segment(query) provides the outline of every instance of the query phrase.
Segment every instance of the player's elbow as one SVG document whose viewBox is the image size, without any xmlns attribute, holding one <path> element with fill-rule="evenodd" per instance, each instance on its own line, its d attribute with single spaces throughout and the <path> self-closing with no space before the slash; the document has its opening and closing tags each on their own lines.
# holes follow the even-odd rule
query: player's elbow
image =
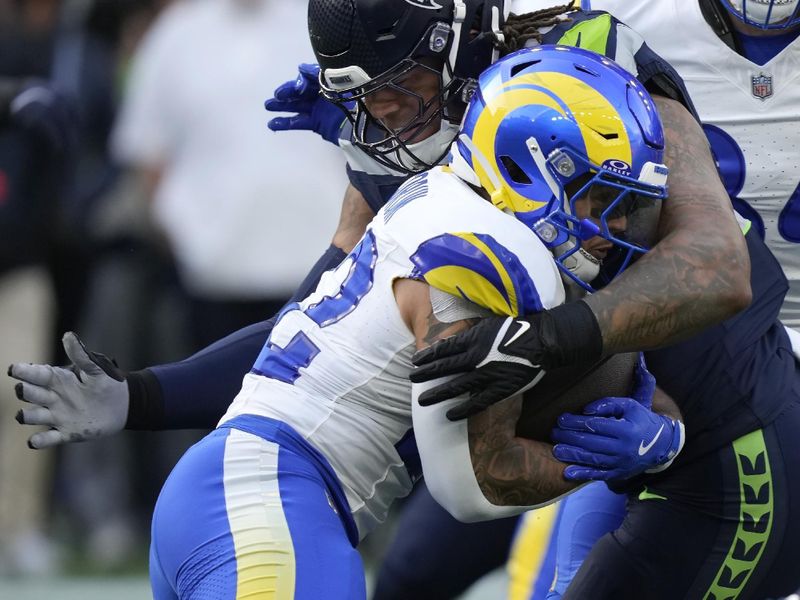
<svg viewBox="0 0 800 600">
<path fill-rule="evenodd" d="M 714 251 L 708 253 L 706 261 L 697 263 L 696 277 L 706 280 L 706 284 L 698 287 L 703 289 L 699 300 L 709 313 L 714 315 L 713 321 L 720 321 L 731 317 L 746 309 L 752 301 L 751 276 L 751 268 L 747 242 L 738 230 L 735 235 L 717 236 Z"/>
<path fill-rule="evenodd" d="M 496 518 L 493 514 L 488 514 L 485 509 L 488 503 L 484 498 L 476 499 L 475 494 L 480 493 L 480 489 L 467 489 L 455 482 L 450 482 L 442 478 L 426 478 L 426 484 L 431 495 L 436 501 L 441 506 L 455 519 L 464 523 L 471 523 L 489 520 Z"/>
<path fill-rule="evenodd" d="M 752 301 L 752 293 L 750 273 L 750 265 L 749 256 L 745 247 L 744 255 L 739 257 L 734 263 L 727 268 L 728 274 L 726 285 L 721 288 L 720 296 L 717 300 L 719 304 L 727 313 L 727 317 L 733 316 L 749 307 Z"/>
</svg>

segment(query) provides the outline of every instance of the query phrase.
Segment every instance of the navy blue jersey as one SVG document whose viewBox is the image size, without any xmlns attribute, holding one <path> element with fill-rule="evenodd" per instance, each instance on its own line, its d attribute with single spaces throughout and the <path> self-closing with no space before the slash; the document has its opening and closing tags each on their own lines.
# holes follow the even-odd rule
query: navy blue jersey
<svg viewBox="0 0 800 600">
<path fill-rule="evenodd" d="M 785 329 L 777 319 L 788 285 L 779 264 L 755 231 L 751 230 L 746 236 L 751 262 L 751 282 L 753 297 L 751 305 L 741 313 L 681 343 L 662 349 L 646 353 L 647 362 L 660 387 L 672 397 L 681 409 L 686 427 L 686 445 L 676 462 L 681 462 L 718 447 L 771 422 L 791 396 L 790 391 L 796 379 L 795 359 Z"/>
</svg>

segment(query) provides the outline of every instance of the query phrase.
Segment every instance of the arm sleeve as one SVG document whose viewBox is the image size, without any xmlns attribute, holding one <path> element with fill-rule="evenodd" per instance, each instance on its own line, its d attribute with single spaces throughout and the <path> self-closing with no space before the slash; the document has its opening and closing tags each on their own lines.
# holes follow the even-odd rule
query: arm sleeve
<svg viewBox="0 0 800 600">
<path fill-rule="evenodd" d="M 463 396 L 425 407 L 419 406 L 418 396 L 427 389 L 443 382 L 439 379 L 419 384 L 412 384 L 412 416 L 415 435 L 426 484 L 433 498 L 455 518 L 463 522 L 475 522 L 509 517 L 555 502 L 558 498 L 536 505 L 528 506 L 496 506 L 485 498 L 476 479 L 472 465 L 468 440 L 468 419 L 452 422 L 446 418 L 446 412 L 456 404 L 464 400 Z"/>
<path fill-rule="evenodd" d="M 153 367 L 130 373 L 127 378 L 130 396 L 129 411 L 126 429 L 151 430 L 193 428 L 214 428 L 240 388 L 242 379 L 249 370 L 269 336 L 278 317 L 273 318 L 241 329 L 182 361 Z M 335 246 L 331 246 L 317 262 L 300 286 L 290 302 L 305 298 L 315 287 L 324 272 L 337 266 L 346 256 L 345 252 Z"/>
</svg>

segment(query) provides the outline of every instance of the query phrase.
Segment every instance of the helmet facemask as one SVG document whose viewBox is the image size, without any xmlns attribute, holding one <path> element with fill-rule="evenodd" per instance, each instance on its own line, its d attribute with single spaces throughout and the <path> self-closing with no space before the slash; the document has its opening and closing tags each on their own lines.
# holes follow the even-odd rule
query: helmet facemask
<svg viewBox="0 0 800 600">
<path fill-rule="evenodd" d="M 545 162 L 554 195 L 544 215 L 532 224 L 532 229 L 553 252 L 558 268 L 571 282 L 590 292 L 596 291 L 592 283 L 606 284 L 648 250 L 654 234 L 658 215 L 656 200 L 662 200 L 666 195 L 665 181 L 666 175 L 664 165 L 653 165 L 652 175 L 646 174 L 639 178 L 614 172 L 589 162 L 580 154 L 566 147 L 553 152 Z"/>
<path fill-rule="evenodd" d="M 476 80 L 497 55 L 496 44 L 503 35 L 507 0 L 438 0 L 434 2 L 367 0 L 309 0 L 309 31 L 314 51 L 321 68 L 320 80 L 323 96 L 344 109 L 353 127 L 353 144 L 387 168 L 403 173 L 416 173 L 433 167 L 445 158 Z M 404 100 L 399 110 L 392 115 L 374 108 L 374 98 L 392 92 Z M 423 77 L 434 76 L 437 88 L 422 87 L 412 72 Z"/>
<path fill-rule="evenodd" d="M 800 24 L 800 0 L 720 0 L 721 4 L 736 18 L 746 24 L 760 29 L 777 30 L 791 28 Z"/>
<path fill-rule="evenodd" d="M 441 62 L 430 58 L 408 58 L 389 71 L 356 88 L 331 90 L 322 82 L 323 95 L 344 110 L 353 127 L 353 143 L 383 165 L 400 172 L 415 173 L 432 168 L 446 156 L 462 115 L 465 105 L 459 96 L 465 81 L 453 77 L 452 68 L 448 61 Z M 400 122 L 391 122 L 370 110 L 382 96 L 393 95 L 397 101 L 409 107 L 414 106 Z M 413 85 L 419 81 L 428 81 L 425 90 L 436 89 L 434 93 L 424 97 L 424 92 Z M 438 139 L 441 134 L 445 136 L 444 142 Z"/>
</svg>

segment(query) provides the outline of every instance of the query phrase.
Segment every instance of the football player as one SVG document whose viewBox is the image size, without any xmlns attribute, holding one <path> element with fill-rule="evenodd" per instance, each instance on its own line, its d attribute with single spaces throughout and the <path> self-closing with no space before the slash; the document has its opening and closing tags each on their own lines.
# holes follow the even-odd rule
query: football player
<svg viewBox="0 0 800 600">
<path fill-rule="evenodd" d="M 686 82 L 714 152 L 727 190 L 737 211 L 749 218 L 780 262 L 790 286 L 780 313 L 781 321 L 793 328 L 800 326 L 800 270 L 794 245 L 800 241 L 796 215 L 800 192 L 800 179 L 786 166 L 800 162 L 800 125 L 795 107 L 800 100 L 800 77 L 793 65 L 800 50 L 800 2 L 763 0 L 738 1 L 716 0 L 669 1 L 651 4 L 606 0 L 583 1 L 583 8 L 608 10 L 642 33 L 655 50 L 673 65 Z M 558 580 L 551 597 L 563 592 L 595 540 L 620 524 L 624 515 L 624 497 L 613 495 L 601 485 L 591 485 L 564 503 L 558 547 L 551 545 L 550 552 L 558 552 Z M 536 562 L 521 551 L 512 558 L 520 581 L 530 580 L 529 568 Z M 529 526 L 523 528 L 518 548 L 529 547 L 523 536 L 541 537 L 538 524 L 531 520 Z M 585 517 L 587 506 L 598 510 L 591 519 Z M 594 524 L 590 530 L 573 525 L 578 522 Z M 543 580 L 552 581 L 552 573 L 542 574 Z"/>
<path fill-rule="evenodd" d="M 447 405 L 425 408 L 412 401 L 411 354 L 489 314 L 514 316 L 553 308 L 565 300 L 561 273 L 571 281 L 578 276 L 567 257 L 579 249 L 575 235 L 581 235 L 586 254 L 598 260 L 616 248 L 629 257 L 646 249 L 622 234 L 637 213 L 666 196 L 663 135 L 657 111 L 647 91 L 623 69 L 596 54 L 576 49 L 545 46 L 514 54 L 496 64 L 481 77 L 452 164 L 410 178 L 378 213 L 348 258 L 324 276 L 311 296 L 287 306 L 217 429 L 185 453 L 166 482 L 154 511 L 151 550 L 151 577 L 156 600 L 251 597 L 356 599 L 365 597 L 364 580 L 355 544 L 384 519 L 391 501 L 406 494 L 424 470 L 440 503 L 464 520 L 489 519 L 521 512 L 570 492 L 577 485 L 563 478 L 564 465 L 553 458 L 550 444 L 516 436 L 523 401 L 519 395 L 460 424 L 446 420 Z M 605 399 L 614 406 L 632 402 L 632 412 L 650 415 L 654 429 L 665 432 L 649 467 L 673 459 L 684 442 L 681 422 L 649 411 L 639 400 Z M 634 394 L 649 402 L 655 388 L 640 365 Z M 559 254 L 557 261 L 540 236 Z"/>
<path fill-rule="evenodd" d="M 661 52 L 673 56 L 683 68 L 693 92 L 696 85 L 700 94 L 692 95 L 698 101 L 699 113 L 703 115 L 703 98 L 707 99 L 707 112 L 720 126 L 706 126 L 706 131 L 717 153 L 730 193 L 747 194 L 758 209 L 764 208 L 763 218 L 756 218 L 756 229 L 764 232 L 761 221 L 774 231 L 766 237 L 779 256 L 787 250 L 791 220 L 793 184 L 777 174 L 768 180 L 758 178 L 763 168 L 781 170 L 781 162 L 772 163 L 757 170 L 743 163 L 745 154 L 758 161 L 758 151 L 751 145 L 762 143 L 751 127 L 755 114 L 764 114 L 763 120 L 795 119 L 777 106 L 776 113 L 767 115 L 757 108 L 768 91 L 760 78 L 746 79 L 743 72 L 757 67 L 756 62 L 779 65 L 782 57 L 791 56 L 780 52 L 790 47 L 798 34 L 796 15 L 797 3 L 785 3 L 772 9 L 771 2 L 746 4 L 733 9 L 734 19 L 729 21 L 714 3 L 700 3 L 689 8 L 689 19 L 697 24 L 686 25 L 686 11 L 679 12 L 672 3 L 661 4 L 658 8 L 627 3 L 593 3 L 617 11 L 636 24 L 637 17 L 649 24 L 648 38 L 662 39 Z M 612 564 L 626 554 L 631 561 L 633 552 L 625 531 L 632 519 L 641 517 L 631 516 L 617 532 L 606 537 L 591 554 L 590 562 L 579 575 L 579 580 L 565 597 L 582 597 L 591 591 L 593 597 L 642 597 L 648 593 L 654 597 L 702 597 L 710 590 L 715 596 L 757 598 L 788 593 L 793 589 L 788 569 L 773 568 L 772 591 L 758 587 L 758 581 L 770 567 L 758 562 L 760 554 L 754 555 L 749 563 L 739 556 L 726 567 L 730 569 L 737 568 L 741 577 L 730 579 L 730 571 L 720 570 L 716 578 L 698 578 L 690 588 L 686 581 L 664 586 L 660 596 L 656 592 L 619 588 L 613 591 L 604 591 L 591 574 L 602 568 L 603 559 Z M 617 501 L 603 487 L 592 486 L 567 500 L 560 522 L 562 533 L 559 543 L 558 581 L 551 597 L 559 597 L 596 538 L 620 524 L 624 510 L 624 497 Z M 710 46 L 714 27 L 726 24 L 728 37 L 734 29 L 761 38 L 762 49 L 758 58 L 751 53 L 752 60 L 730 61 L 731 51 L 717 40 L 717 52 L 702 53 L 702 60 L 698 61 L 695 43 L 689 52 L 685 44 L 675 44 L 674 31 L 704 40 Z M 556 453 L 564 459 L 579 460 L 578 453 L 587 465 L 585 473 L 592 472 L 594 477 L 613 476 L 608 473 L 601 475 L 599 465 L 604 459 L 595 444 L 608 442 L 607 437 L 581 431 L 579 442 L 573 432 L 561 433 L 559 439 L 568 440 L 574 448 L 557 448 Z M 725 97 L 741 99 L 740 122 L 735 116 L 735 102 L 720 103 L 716 100 L 723 86 L 734 81 L 752 83 L 752 88 L 740 85 Z M 783 126 L 786 152 L 797 154 L 797 144 L 789 139 L 798 132 L 786 122 Z M 750 151 L 743 154 L 725 129 L 730 128 L 740 134 L 740 140 Z M 791 322 L 792 293 L 780 314 Z M 752 216 L 753 211 L 737 199 L 734 203 Z M 754 405 L 763 393 L 753 389 L 751 399 Z M 724 553 L 726 543 L 723 539 L 713 552 Z M 774 552 L 778 552 L 780 542 L 774 539 L 770 542 Z M 731 447 L 719 452 L 720 457 L 731 456 Z M 788 94 L 799 86 L 792 86 L 789 79 L 785 89 Z M 759 35 L 752 27 L 762 26 L 768 31 Z M 712 72 L 707 65 L 714 64 L 715 56 L 719 62 Z M 788 275 L 792 276 L 791 265 L 784 265 Z M 676 27 L 664 27 L 664 23 L 673 21 Z M 668 20 L 658 9 L 666 10 L 670 16 Z M 678 380 L 683 373 L 670 375 Z M 681 472 L 677 464 L 671 472 Z M 749 17 L 744 9 L 750 6 Z M 689 423 L 690 439 L 693 427 Z M 724 340 L 721 329 L 717 334 Z"/>
<path fill-rule="evenodd" d="M 747 254 L 723 188 L 717 182 L 705 157 L 669 152 L 672 172 L 677 174 L 662 212 L 661 238 L 644 259 L 631 267 L 628 277 L 593 295 L 585 304 L 548 312 L 559 325 L 557 333 L 571 328 L 585 332 L 579 342 L 566 335 L 545 350 L 555 364 L 567 364 L 608 353 L 671 340 L 742 310 L 750 298 Z M 611 55 L 623 66 L 636 72 L 664 109 L 665 129 L 677 131 L 690 147 L 703 142 L 693 136 L 691 113 L 680 103 L 688 104 L 681 81 L 670 67 L 648 49 L 639 36 L 605 13 L 576 13 L 565 6 L 511 18 L 508 6 L 498 0 L 448 0 L 438 3 L 373 0 L 312 0 L 309 5 L 312 41 L 324 71 L 327 44 L 335 44 L 352 33 L 354 45 L 364 51 L 349 53 L 352 66 L 342 68 L 337 53 L 330 69 L 345 69 L 344 79 L 389 65 L 393 56 L 407 67 L 419 49 L 428 56 L 443 38 L 440 54 L 447 57 L 446 65 L 466 65 L 459 75 L 462 102 L 480 71 L 491 62 L 496 49 L 486 41 L 502 37 L 501 51 L 541 42 L 584 45 Z M 245 329 L 182 362 L 109 377 L 104 374 L 82 381 L 51 381 L 70 402 L 53 410 L 24 409 L 19 416 L 24 423 L 52 427 L 31 437 L 31 447 L 39 448 L 111 434 L 123 428 L 165 429 L 209 425 L 218 420 L 272 326 L 271 320 Z M 363 232 L 363 221 L 371 203 L 377 209 L 398 186 L 397 179 L 383 190 L 384 174 L 375 153 L 383 152 L 383 160 L 396 154 L 395 150 L 371 149 L 367 138 L 362 145 L 353 135 L 350 168 L 354 181 L 368 181 L 360 193 L 353 185 L 346 195 L 343 217 L 334 245 L 303 283 L 298 297 L 304 297 L 326 269 L 337 265 Z M 413 85 L 410 96 L 417 109 L 427 74 L 442 79 L 444 74 L 432 74 L 421 62 L 420 69 L 399 74 L 400 80 L 373 86 L 371 78 L 365 83 L 377 95 Z M 365 17 L 377 14 L 390 26 L 410 27 L 388 35 L 384 29 L 364 31 Z M 360 97 L 357 89 L 328 90 L 330 97 L 342 93 L 342 103 L 356 102 L 363 111 L 370 95 Z M 12 374 L 24 382 L 17 387 L 21 397 L 36 385 L 26 380 L 32 368 L 14 364 Z M 424 115 L 431 109 L 444 116 L 439 104 L 426 97 Z M 715 221 L 717 227 L 701 236 L 703 219 Z M 437 138 L 441 156 L 445 154 L 450 143 Z M 658 276 L 654 278 L 638 266 L 644 261 Z M 677 277 L 691 263 L 693 278 Z M 635 303 L 633 289 L 645 300 Z M 92 428 L 83 420 L 91 413 Z M 403 133 L 398 144 L 409 145 Z M 615 298 L 613 288 L 623 293 Z"/>
<path fill-rule="evenodd" d="M 336 265 L 361 235 L 366 222 L 405 177 L 404 169 L 419 169 L 447 152 L 458 113 L 455 105 L 464 101 L 477 74 L 499 53 L 542 41 L 585 46 L 607 54 L 638 75 L 648 88 L 670 104 L 670 97 L 685 102 L 680 79 L 629 29 L 603 12 L 577 13 L 562 5 L 526 15 L 529 3 L 480 0 L 405 3 L 385 0 L 312 1 L 308 7 L 318 31 L 312 41 L 323 69 L 360 68 L 370 81 L 362 82 L 377 94 L 378 118 L 365 118 L 370 96 L 345 86 L 349 71 L 325 91 L 333 99 L 340 93 L 342 104 L 358 103 L 351 127 L 367 135 L 340 138 L 350 162 L 351 181 L 342 210 L 342 220 L 331 247 L 297 293 L 300 299 L 310 290 L 323 271 Z M 694 162 L 678 151 L 670 156 L 676 178 L 662 219 L 664 236 L 645 260 L 651 262 L 649 273 L 635 265 L 619 294 L 601 292 L 588 312 L 584 303 L 571 304 L 552 314 L 562 335 L 554 360 L 567 364 L 587 355 L 597 355 L 603 345 L 611 352 L 623 344 L 652 343 L 680 335 L 734 313 L 748 302 L 747 256 L 721 187 L 714 182 L 713 168 L 703 168 L 705 156 Z M 35 368 L 16 364 L 11 371 L 24 382 L 17 386 L 17 395 L 35 403 L 53 396 L 70 399 L 24 409 L 18 417 L 24 423 L 47 425 L 50 430 L 33 434 L 30 444 L 36 448 L 113 433 L 124 427 L 152 429 L 211 426 L 221 416 L 271 329 L 272 321 L 246 329 L 181 363 L 158 366 L 131 374 L 94 367 L 80 377 L 39 375 Z M 419 93 L 431 93 L 430 79 L 450 83 L 440 105 L 425 96 L 422 124 L 431 120 L 421 131 L 401 119 L 409 104 L 419 113 Z M 309 112 L 301 117 L 336 140 L 325 114 L 311 93 L 300 100 Z M 665 112 L 667 129 L 686 131 L 687 145 L 700 143 L 686 127 L 691 118 L 687 110 Z M 355 43 L 349 66 L 325 53 L 352 34 Z M 378 100 L 397 88 L 413 91 L 388 114 Z M 401 131 L 398 142 L 380 137 L 381 120 Z M 433 135 L 428 149 L 422 136 L 435 131 L 433 111 L 449 135 Z M 703 219 L 718 222 L 717 230 L 702 237 L 703 252 L 699 247 Z M 438 56 L 447 56 L 438 74 L 427 65 Z M 688 260 L 695 276 L 690 282 L 679 276 Z M 403 72 L 416 56 L 424 53 L 419 70 Z M 381 79 L 381 66 L 398 77 Z M 646 302 L 635 302 L 632 290 L 640 291 Z M 383 26 L 365 29 L 363 23 L 383 22 Z M 86 359 L 105 364 L 100 356 L 88 354 Z M 396 158 L 396 173 L 385 161 Z M 310 79 L 302 76 L 300 90 Z M 629 330 L 628 319 L 639 327 Z M 446 42 L 437 52 L 437 40 Z M 417 158 L 404 154 L 407 147 Z M 508 15 L 512 7 L 519 16 Z"/>
<path fill-rule="evenodd" d="M 351 127 L 365 137 L 345 136 L 341 144 L 349 156 L 352 185 L 346 194 L 340 226 L 333 244 L 297 295 L 302 299 L 324 270 L 337 264 L 362 233 L 364 224 L 393 191 L 409 166 L 417 170 L 446 153 L 458 114 L 456 104 L 465 99 L 476 76 L 496 54 L 541 41 L 581 45 L 604 52 L 637 74 L 649 89 L 663 98 L 684 99 L 680 79 L 630 30 L 605 13 L 577 13 L 562 5 L 526 15 L 526 3 L 474 0 L 431 3 L 378 0 L 310 2 L 314 46 L 323 68 L 348 70 L 326 84 L 326 95 L 357 104 Z M 739 310 L 748 302 L 747 256 L 734 221 L 724 206 L 724 192 L 714 181 L 713 169 L 703 170 L 704 156 L 695 164 L 676 151 L 671 167 L 677 175 L 663 219 L 663 238 L 645 260 L 651 263 L 648 274 L 634 265 L 628 282 L 618 295 L 600 293 L 588 312 L 584 303 L 570 304 L 551 314 L 563 335 L 552 347 L 555 362 L 567 364 L 628 343 L 661 341 L 719 320 Z M 114 373 L 113 377 L 97 367 L 81 378 L 37 376 L 33 368 L 15 364 L 11 372 L 25 382 L 17 387 L 18 395 L 34 403 L 54 390 L 69 400 L 21 410 L 20 421 L 52 427 L 31 437 L 31 446 L 40 447 L 112 433 L 122 428 L 165 428 L 209 426 L 217 421 L 268 334 L 271 322 L 251 327 L 181 363 L 154 367 L 134 374 Z M 678 109 L 666 113 L 667 129 L 684 129 L 690 113 Z M 349 64 L 343 65 L 334 47 L 352 34 L 354 43 Z M 703 236 L 703 253 L 698 248 L 703 218 L 719 223 L 716 231 Z M 409 106 L 419 115 L 421 93 L 424 97 L 421 121 L 409 124 L 401 118 Z M 310 101 L 309 122 L 325 123 L 317 102 Z M 359 68 L 368 78 L 355 90 L 345 84 L 359 73 L 350 67 Z M 691 261 L 695 278 L 690 282 L 678 277 L 686 260 Z M 390 91 L 400 91 L 401 102 L 384 102 Z M 366 118 L 371 96 L 379 106 L 376 114 Z M 640 290 L 647 303 L 634 302 L 632 290 Z M 392 173 L 385 161 L 396 159 L 398 172 Z M 666 293 L 652 282 L 675 284 Z M 362 24 L 377 22 L 383 25 L 366 30 Z M 438 74 L 429 62 L 441 63 Z M 566 335 L 568 331 L 582 331 L 583 335 Z M 640 327 L 627 329 L 628 320 Z M 374 94 L 360 94 L 367 86 Z M 384 78 L 383 66 L 393 76 Z M 417 157 L 405 156 L 406 147 Z M 406 71 L 410 63 L 420 70 Z M 735 268 L 720 268 L 729 261 Z M 510 16 L 511 7 L 520 15 Z"/>
</svg>

